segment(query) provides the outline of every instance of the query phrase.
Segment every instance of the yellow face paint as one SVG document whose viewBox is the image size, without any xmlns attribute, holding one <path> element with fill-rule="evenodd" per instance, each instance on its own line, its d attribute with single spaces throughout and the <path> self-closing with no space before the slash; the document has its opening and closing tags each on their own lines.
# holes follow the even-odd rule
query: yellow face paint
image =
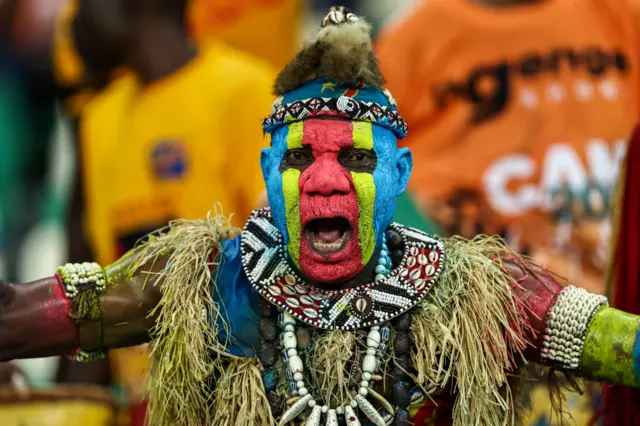
<svg viewBox="0 0 640 426">
<path fill-rule="evenodd" d="M 296 122 L 289 125 L 289 128 L 286 140 L 288 149 L 299 149 L 303 147 L 302 140 L 303 142 L 303 128 L 304 122 Z"/>
<path fill-rule="evenodd" d="M 298 265 L 302 230 L 300 218 L 300 196 L 299 179 L 301 172 L 296 169 L 288 169 L 282 173 L 282 186 L 285 203 L 285 214 L 289 239 L 288 245 L 290 255 L 295 264 Z M 290 125 L 287 137 L 287 149 L 293 149 L 302 148 L 303 128 L 303 122 L 297 122 Z"/>
<path fill-rule="evenodd" d="M 373 136 L 372 123 L 368 122 L 363 122 L 357 121 L 353 123 L 353 144 L 354 148 L 359 149 L 374 150 L 374 141 Z"/>
<path fill-rule="evenodd" d="M 359 242 L 362 253 L 362 263 L 367 264 L 372 257 L 375 247 L 375 230 L 373 224 L 375 200 L 376 196 L 376 188 L 373 175 L 369 173 L 363 173 L 351 172 L 358 200 L 359 212 L 359 220 L 358 224 L 359 236 Z M 374 145 L 373 138 L 372 124 L 367 122 L 353 122 L 353 142 L 354 148 L 359 149 L 373 150 Z"/>
<path fill-rule="evenodd" d="M 289 253 L 297 266 L 299 257 L 301 232 L 300 209 L 300 194 L 299 183 L 300 171 L 296 169 L 289 169 L 282 173 L 282 184 L 285 201 L 285 213 L 287 224 L 287 228 L 289 235 Z"/>
<path fill-rule="evenodd" d="M 351 172 L 358 200 L 359 213 L 358 231 L 359 241 L 362 253 L 362 263 L 365 264 L 370 260 L 375 248 L 375 234 L 373 224 L 374 211 L 376 191 L 373 175 L 369 173 L 361 173 Z"/>
</svg>

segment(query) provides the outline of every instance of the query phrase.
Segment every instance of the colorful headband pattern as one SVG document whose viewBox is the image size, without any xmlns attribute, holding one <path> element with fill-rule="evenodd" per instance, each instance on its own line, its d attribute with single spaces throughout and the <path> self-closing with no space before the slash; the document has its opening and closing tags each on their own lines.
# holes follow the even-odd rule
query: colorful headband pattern
<svg viewBox="0 0 640 426">
<path fill-rule="evenodd" d="M 263 128 L 266 133 L 273 134 L 278 128 L 291 123 L 314 117 L 340 117 L 355 121 L 367 121 L 391 130 L 400 139 L 404 138 L 408 131 L 407 125 L 398 112 L 395 100 L 388 90 L 382 90 L 361 82 L 355 82 L 341 83 L 327 79 L 317 79 L 276 99 L 272 107 L 273 113 L 263 120 Z"/>
</svg>

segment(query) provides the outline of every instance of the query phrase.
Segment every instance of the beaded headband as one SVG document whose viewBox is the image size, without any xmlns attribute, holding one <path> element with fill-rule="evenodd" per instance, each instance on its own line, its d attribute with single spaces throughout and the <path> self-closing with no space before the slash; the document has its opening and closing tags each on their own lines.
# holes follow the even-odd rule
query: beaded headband
<svg viewBox="0 0 640 426">
<path fill-rule="evenodd" d="M 401 140 L 407 135 L 408 127 L 404 120 L 397 111 L 396 101 L 388 90 L 382 90 L 362 82 L 353 82 L 341 83 L 324 78 L 315 80 L 278 98 L 272 106 L 273 113 L 263 120 L 263 128 L 265 133 L 272 134 L 282 126 L 306 119 L 317 117 L 337 117 L 355 121 L 364 121 L 374 123 L 390 130 Z"/>
</svg>

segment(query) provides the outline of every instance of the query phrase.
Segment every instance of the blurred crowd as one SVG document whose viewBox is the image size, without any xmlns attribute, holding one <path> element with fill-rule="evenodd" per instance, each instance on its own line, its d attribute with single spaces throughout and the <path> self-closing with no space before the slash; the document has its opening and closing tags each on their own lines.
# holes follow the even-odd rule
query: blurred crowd
<svg viewBox="0 0 640 426">
<path fill-rule="evenodd" d="M 47 274 L 66 261 L 112 262 L 148 233 L 178 218 L 201 218 L 219 201 L 239 227 L 252 209 L 265 204 L 262 176 L 255 160 L 268 141 L 262 135 L 260 120 L 270 112 L 274 76 L 303 42 L 306 29 L 314 30 L 333 0 L 0 0 L 0 277 L 22 282 Z M 638 119 L 640 39 L 640 16 L 634 0 L 340 0 L 342 4 L 372 21 L 382 72 L 411 130 L 405 144 L 412 149 L 416 165 L 409 192 L 398 207 L 399 221 L 431 232 L 469 237 L 480 233 L 501 235 L 509 244 L 580 286 L 603 294 L 611 237 L 616 182 L 627 139 Z M 38 387 L 64 401 L 76 399 L 118 409 L 120 424 L 141 425 L 146 409 L 141 389 L 146 367 L 145 349 L 113 351 L 106 362 L 82 365 L 63 360 L 36 361 L 9 367 L 11 374 L 26 371 L 26 380 L 14 379 L 11 387 Z M 577 425 L 588 425 L 598 402 L 596 387 L 582 395 L 570 394 L 568 409 Z M 550 419 L 546 386 L 533 390 L 534 408 L 527 422 L 531 425 L 559 424 L 560 419 Z M 29 413 L 4 409 L 0 406 L 0 423 L 7 424 Z M 97 426 L 108 415 L 90 406 L 82 414 Z M 81 393 L 69 391 L 68 383 L 90 385 Z M 13 393 L 0 392 L 0 399 L 13 400 Z"/>
</svg>

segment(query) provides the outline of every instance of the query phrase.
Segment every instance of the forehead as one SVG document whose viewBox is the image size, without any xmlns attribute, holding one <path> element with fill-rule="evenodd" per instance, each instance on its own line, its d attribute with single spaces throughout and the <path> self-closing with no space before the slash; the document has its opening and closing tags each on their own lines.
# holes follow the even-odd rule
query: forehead
<svg viewBox="0 0 640 426">
<path fill-rule="evenodd" d="M 301 148 L 308 145 L 315 153 L 330 152 L 336 152 L 345 147 L 373 150 L 374 146 L 372 124 L 367 122 L 361 122 L 341 120 L 323 119 L 311 119 L 294 123 L 289 126 L 288 132 L 286 138 L 287 149 Z"/>
</svg>

